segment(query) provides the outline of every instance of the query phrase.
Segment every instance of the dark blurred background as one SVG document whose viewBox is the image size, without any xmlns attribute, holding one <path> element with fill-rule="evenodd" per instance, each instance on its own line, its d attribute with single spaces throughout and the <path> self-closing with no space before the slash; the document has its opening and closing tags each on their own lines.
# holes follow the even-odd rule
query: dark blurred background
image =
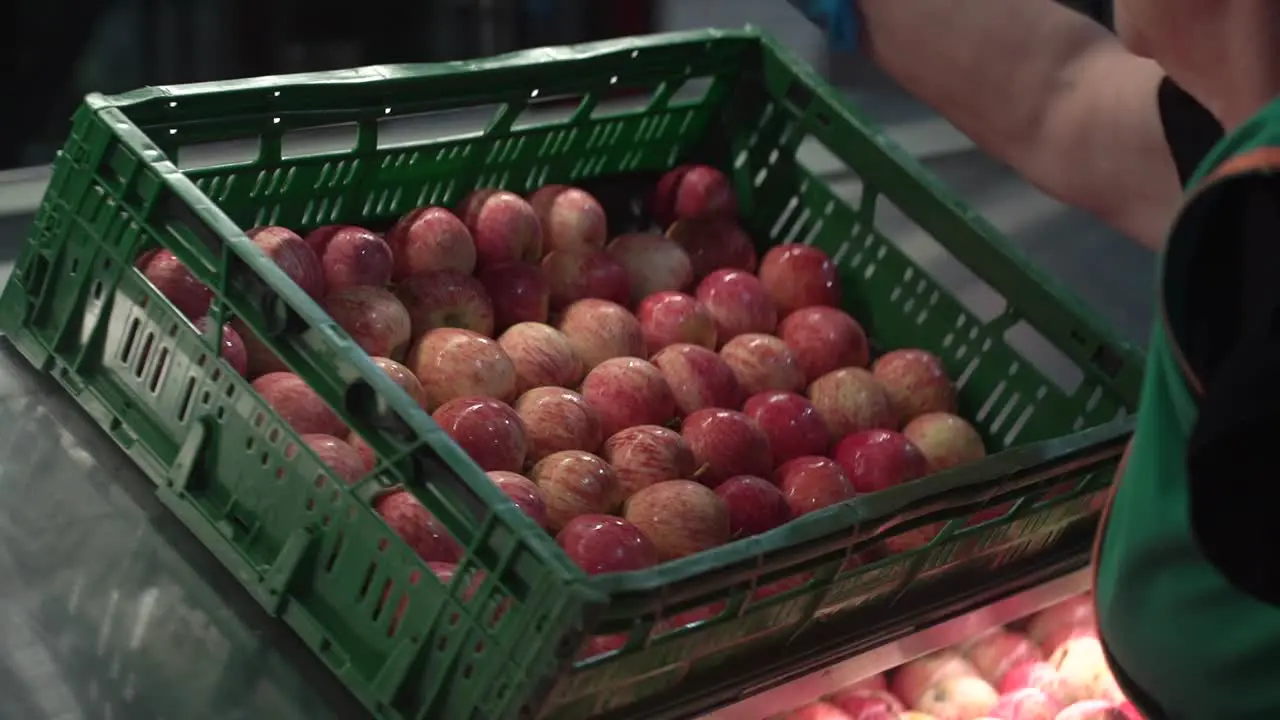
<svg viewBox="0 0 1280 720">
<path fill-rule="evenodd" d="M 752 22 L 766 27 L 819 67 L 828 65 L 819 34 L 801 22 L 784 0 L 359 0 L 355 2 L 280 0 L 24 0 L 0 11 L 0 26 L 10 36 L 0 44 L 0 75 L 5 101 L 0 112 L 0 169 L 47 163 L 65 135 L 69 114 L 88 91 L 119 92 L 137 87 L 398 62 L 442 61 L 489 55 L 515 49 L 586 41 L 671 29 Z M 1062 0 L 1100 18 L 1109 15 L 1110 0 Z M 833 80 L 853 83 L 862 75 L 844 73 L 853 63 L 832 62 Z"/>
</svg>

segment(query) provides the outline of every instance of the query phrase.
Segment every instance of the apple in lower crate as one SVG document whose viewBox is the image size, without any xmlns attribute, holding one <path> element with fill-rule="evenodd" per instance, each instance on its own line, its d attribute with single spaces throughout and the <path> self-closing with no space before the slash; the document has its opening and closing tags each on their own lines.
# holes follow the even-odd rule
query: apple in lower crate
<svg viewBox="0 0 1280 720">
<path fill-rule="evenodd" d="M 399 359 L 403 358 L 410 340 L 411 321 L 409 312 L 393 293 L 381 287 L 367 286 L 356 286 L 329 293 L 321 305 L 334 321 L 349 334 L 358 346 L 370 355 Z"/>
<path fill-rule="evenodd" d="M 783 720 L 854 720 L 850 715 L 835 705 L 825 702 L 816 702 L 797 709 L 784 716 Z"/>
<path fill-rule="evenodd" d="M 704 305 L 692 296 L 678 291 L 661 291 L 648 296 L 641 301 L 636 312 L 646 344 L 646 350 L 649 356 L 671 345 L 682 343 L 694 344 L 714 350 L 717 346 L 715 324 Z"/>
<path fill-rule="evenodd" d="M 660 291 L 682 291 L 693 284 L 693 270 L 689 256 L 679 244 L 662 234 L 646 232 L 637 232 L 620 235 L 608 244 L 606 251 L 619 262 L 627 272 L 631 304 L 636 305 L 647 296 Z"/>
<path fill-rule="evenodd" d="M 881 717 L 895 718 L 907 709 L 900 699 L 883 689 L 853 687 L 844 689 L 829 696 L 825 701 L 845 712 L 853 720 L 874 720 Z"/>
<path fill-rule="evenodd" d="M 536 263 L 542 258 L 542 231 L 540 222 L 532 206 L 523 197 L 504 190 L 488 188 L 474 191 L 460 204 L 458 215 L 470 231 L 476 247 L 478 269 L 518 261 Z"/>
<path fill-rule="evenodd" d="M 874 493 L 922 477 L 928 472 L 928 464 L 923 454 L 905 435 L 891 430 L 873 429 L 847 435 L 836 444 L 832 456 L 846 472 L 856 491 L 860 493 Z"/>
<path fill-rule="evenodd" d="M 1033 615 L 1027 625 L 1027 633 L 1031 639 L 1039 645 L 1046 654 L 1051 654 L 1066 640 L 1076 635 L 1096 633 L 1096 614 L 1092 594 L 1084 593 L 1070 597 Z"/>
<path fill-rule="evenodd" d="M 231 325 L 238 334 L 243 342 L 247 359 L 248 378 L 255 378 L 272 372 L 290 372 L 288 366 L 239 318 L 232 319 Z"/>
<path fill-rule="evenodd" d="M 184 264 L 170 251 L 165 248 L 150 253 L 139 260 L 137 266 L 150 283 L 184 315 L 194 321 L 206 315 L 213 300 L 213 292 L 198 280 Z"/>
<path fill-rule="evenodd" d="M 352 448 L 356 450 L 361 459 L 366 472 L 372 472 L 375 468 L 377 462 L 377 458 L 375 452 L 361 436 L 353 431 L 346 437 L 346 441 Z"/>
<path fill-rule="evenodd" d="M 869 691 L 876 691 L 888 693 L 897 700 L 896 696 L 892 696 L 889 689 L 888 677 L 883 673 L 875 673 L 844 687 L 840 692 Z"/>
<path fill-rule="evenodd" d="M 657 483 L 634 493 L 623 505 L 623 517 L 641 530 L 654 544 L 662 561 L 672 560 L 701 552 L 725 544 L 730 538 L 729 512 L 724 502 L 714 491 L 699 483 L 681 479 Z"/>
<path fill-rule="evenodd" d="M 883 545 L 889 554 L 899 554 L 923 548 L 933 542 L 946 526 L 946 522 L 936 522 L 917 528 L 901 532 L 891 531 L 897 533 L 884 538 Z"/>
<path fill-rule="evenodd" d="M 651 206 L 655 218 L 661 224 L 666 225 L 677 219 L 688 218 L 731 218 L 737 216 L 737 199 L 728 177 L 721 171 L 711 166 L 699 164 L 688 164 L 676 167 L 666 173 L 659 181 L 655 190 Z"/>
<path fill-rule="evenodd" d="M 707 220 L 679 220 L 668 227 L 667 236 L 679 243 L 690 257 L 695 278 L 698 281 L 717 269 L 735 269 L 754 273 L 757 268 L 757 256 L 752 240 L 733 219 L 711 219 Z"/>
<path fill-rule="evenodd" d="M 602 362 L 588 373 L 581 386 L 581 394 L 598 415 L 603 436 L 607 438 L 631 425 L 663 425 L 676 415 L 676 407 L 672 392 L 660 370 L 650 363 L 635 357 L 615 357 Z"/>
<path fill-rule="evenodd" d="M 410 493 L 404 490 L 394 490 L 377 498 L 373 504 L 374 509 L 394 532 L 402 538 L 415 553 L 425 561 L 456 563 L 462 555 L 460 547 L 434 515 L 428 510 Z"/>
<path fill-rule="evenodd" d="M 907 423 L 902 432 L 921 450 L 929 464 L 930 472 L 938 472 L 976 462 L 984 458 L 986 454 L 982 439 L 974 427 L 962 418 L 952 414 L 939 412 L 921 415 Z"/>
<path fill-rule="evenodd" d="M 625 307 L 610 301 L 598 299 L 583 299 L 565 308 L 557 327 L 568 339 L 575 352 L 588 371 L 610 358 L 631 357 L 642 357 L 645 352 L 645 342 L 639 322 Z"/>
<path fill-rule="evenodd" d="M 1024 688 L 1035 688 L 1047 694 L 1061 706 L 1070 702 L 1071 698 L 1069 687 L 1055 667 L 1041 660 L 1027 660 L 1012 666 L 1004 675 L 997 686 L 1002 695 Z"/>
<path fill-rule="evenodd" d="M 767 438 L 760 428 L 747 416 L 737 411 L 717 408 L 704 408 L 688 415 L 682 422 L 681 433 L 692 452 L 697 466 L 696 479 L 711 488 L 732 477 L 740 475 L 769 476 L 772 465 L 772 457 Z"/>
<path fill-rule="evenodd" d="M 827 373 L 846 367 L 865 368 L 869 363 L 870 354 L 869 343 L 864 329 L 852 316 L 837 308 L 817 306 L 798 310 L 784 316 L 777 329 L 777 336 L 785 342 L 794 355 L 808 382 L 812 383 Z"/>
<path fill-rule="evenodd" d="M 327 290 L 324 272 L 319 259 L 316 254 L 298 234 L 291 230 L 276 225 L 251 229 L 246 233 L 251 241 L 309 296 L 317 300 L 323 298 Z"/>
<path fill-rule="evenodd" d="M 759 278 L 781 313 L 785 315 L 802 308 L 814 306 L 839 306 L 841 298 L 841 290 L 836 268 L 830 257 L 822 250 L 814 246 L 796 243 L 789 243 L 772 247 L 762 258 L 758 272 Z"/>
<path fill-rule="evenodd" d="M 489 295 L 494 309 L 496 331 L 501 332 L 518 323 L 527 322 L 546 323 L 549 313 L 550 293 L 549 284 L 540 265 L 529 263 L 514 262 L 485 268 L 477 276 Z"/>
<path fill-rule="evenodd" d="M 678 433 L 670 429 L 656 425 L 637 425 L 620 430 L 605 441 L 602 453 L 603 458 L 613 466 L 618 476 L 619 503 L 645 487 L 668 480 L 689 478 L 695 473 L 697 466 L 694 456 L 685 439 Z"/>
<path fill-rule="evenodd" d="M 493 335 L 496 325 L 496 316 L 492 300 L 482 283 L 474 277 L 450 270 L 442 270 L 422 273 L 405 279 L 396 286 L 395 294 L 407 310 L 412 322 L 412 336 L 416 338 L 436 328 L 460 328 L 488 336 Z"/>
<path fill-rule="evenodd" d="M 437 271 L 452 271 L 467 275 L 474 273 L 477 260 L 476 248 L 470 232 L 459 218 L 447 208 L 431 206 L 414 209 L 402 217 L 385 236 L 393 256 L 393 279 L 400 280 L 419 274 Z"/>
<path fill-rule="evenodd" d="M 248 352 L 244 341 L 241 336 L 229 323 L 225 323 L 222 328 L 222 332 L 220 344 L 220 356 L 235 372 L 243 377 L 248 374 Z M 212 334 L 210 330 L 213 323 L 209 315 L 199 319 L 194 323 L 197 330 L 202 334 Z"/>
<path fill-rule="evenodd" d="M 841 438 L 847 435 L 873 429 L 897 429 L 898 418 L 884 389 L 869 371 L 855 367 L 846 367 L 826 374 L 814 381 L 807 389 L 807 396 L 823 419 L 832 437 Z"/>
<path fill-rule="evenodd" d="M 992 720 L 1054 720 L 1063 707 L 1060 702 L 1039 689 L 1033 688 L 1023 688 L 1000 696 L 996 704 L 986 715 Z"/>
<path fill-rule="evenodd" d="M 541 323 L 526 322 L 511 326 L 498 339 L 498 343 L 512 361 L 516 374 L 517 393 L 522 394 L 532 389 L 546 386 L 577 387 L 585 376 L 585 370 L 568 339 L 557 329 Z"/>
<path fill-rule="evenodd" d="M 599 515 L 608 513 L 616 506 L 617 488 L 617 475 L 613 468 L 600 457 L 584 451 L 562 451 L 545 457 L 533 466 L 529 476 L 541 489 L 547 505 L 547 528 L 554 533 L 559 533 L 573 518 L 583 515 Z"/>
<path fill-rule="evenodd" d="M 716 324 L 718 341 L 722 346 L 737 336 L 748 333 L 771 333 L 775 330 L 778 320 L 777 310 L 758 279 L 747 271 L 720 269 L 710 273 L 697 285 L 696 296 L 706 308 Z"/>
<path fill-rule="evenodd" d="M 717 352 L 698 345 L 681 343 L 669 346 L 661 350 L 650 359 L 651 363 L 659 369 L 671 390 L 678 410 L 683 416 L 705 408 L 740 408 L 745 396 L 731 369 Z"/>
<path fill-rule="evenodd" d="M 316 228 L 303 239 L 320 260 L 326 284 L 326 293 L 331 294 L 351 287 L 368 286 L 383 287 L 391 281 L 393 268 L 393 253 L 385 240 L 367 229 L 349 225 L 330 225 Z"/>
<path fill-rule="evenodd" d="M 337 437 L 321 434 L 304 434 L 300 438 L 316 455 L 325 466 L 339 479 L 349 485 L 354 484 L 364 476 L 366 472 L 364 460 L 356 449 Z"/>
<path fill-rule="evenodd" d="M 585 248 L 602 248 L 607 240 L 608 223 L 605 211 L 597 199 L 588 192 L 579 188 L 563 185 L 546 185 L 529 195 L 529 202 L 540 222 L 542 230 L 544 252 Z"/>
<path fill-rule="evenodd" d="M 503 471 L 518 472 L 523 469 L 527 453 L 527 441 L 525 427 L 519 415 L 507 403 L 487 397 L 465 396 L 448 401 L 434 411 L 432 418 L 484 471 Z"/>
<path fill-rule="evenodd" d="M 789 461 L 775 470 L 775 476 L 794 518 L 852 499 L 855 495 L 855 490 L 841 467 L 829 458 L 818 456 L 803 456 Z"/>
<path fill-rule="evenodd" d="M 921 415 L 935 412 L 956 413 L 956 390 L 948 376 L 940 358 L 926 351 L 917 349 L 902 349 L 888 352 L 876 360 L 872 367 L 872 372 L 885 388 L 903 422 L 907 422 Z"/>
<path fill-rule="evenodd" d="M 401 363 L 386 357 L 373 356 L 369 359 L 395 383 L 408 394 L 413 401 L 425 410 L 428 402 L 426 393 L 421 383 L 409 368 Z"/>
<path fill-rule="evenodd" d="M 949 649 L 934 652 L 903 664 L 892 673 L 890 679 L 890 690 L 900 699 L 909 706 L 916 707 L 928 688 L 946 679 L 957 677 L 978 677 L 978 671 L 958 652 Z"/>
<path fill-rule="evenodd" d="M 811 403 L 801 395 L 792 392 L 768 391 L 751 396 L 743 406 L 742 413 L 755 422 L 767 438 L 771 453 L 773 467 L 777 467 L 790 460 L 800 456 L 825 454 L 830 444 L 830 437 L 825 424 Z"/>
<path fill-rule="evenodd" d="M 577 516 L 568 521 L 556 537 L 556 541 L 574 563 L 590 575 L 641 570 L 654 566 L 659 561 L 656 547 L 640 529 L 623 519 L 611 515 L 591 514 Z"/>
<path fill-rule="evenodd" d="M 614 257 L 600 249 L 555 250 L 542 259 L 541 265 L 549 283 L 551 309 L 560 310 L 580 300 L 592 298 L 605 300 L 624 305 L 629 304 L 631 295 L 630 286 L 626 270 Z"/>
<path fill-rule="evenodd" d="M 1002 682 L 1004 675 L 1014 667 L 1025 662 L 1043 660 L 1044 656 L 1040 648 L 1026 635 L 1002 629 L 995 629 L 980 636 L 967 645 L 965 655 L 984 679 L 997 686 Z"/>
<path fill-rule="evenodd" d="M 1056 716 L 1053 720 L 1129 720 L 1140 715 L 1132 715 L 1125 710 L 1124 704 L 1104 699 L 1089 699 L 1076 702 L 1066 707 Z"/>
<path fill-rule="evenodd" d="M 763 478 L 747 475 L 740 475 L 728 479 L 717 486 L 714 491 L 723 500 L 728 511 L 731 537 L 735 539 L 762 534 L 791 520 L 791 509 L 783 492 L 776 486 Z"/>
<path fill-rule="evenodd" d="M 296 374 L 284 372 L 265 374 L 253 381 L 252 386 L 259 396 L 289 425 L 300 435 L 313 434 L 343 436 L 348 432 L 345 424 L 325 401 Z"/>
<path fill-rule="evenodd" d="M 536 462 L 553 453 L 568 450 L 579 450 L 596 453 L 604 439 L 598 414 L 583 397 L 576 392 L 559 387 L 546 386 L 530 390 L 519 397 L 513 407 L 523 421 L 528 437 L 528 462 Z"/>
<path fill-rule="evenodd" d="M 772 335 L 757 333 L 746 333 L 730 339 L 720 350 L 720 355 L 728 365 L 745 392 L 749 395 L 774 390 L 781 391 L 802 392 L 806 384 L 804 375 L 791 351 L 783 341 Z"/>
<path fill-rule="evenodd" d="M 541 527 L 546 527 L 548 516 L 547 505 L 541 490 L 535 483 L 524 476 L 514 472 L 506 471 L 491 471 L 486 474 L 494 484 L 500 490 L 518 507 Z"/>
<path fill-rule="evenodd" d="M 802 587 L 813 578 L 813 574 L 806 572 L 759 586 L 750 595 L 750 602 L 755 605 L 771 598 Z"/>
<path fill-rule="evenodd" d="M 427 396 L 427 410 L 433 411 L 445 402 L 459 397 L 480 396 L 508 402 L 514 399 L 516 387 L 515 368 L 507 354 L 495 340 L 471 331 L 455 328 L 438 328 L 423 335 L 411 349 L 406 364 L 420 381 Z"/>
<path fill-rule="evenodd" d="M 914 705 L 916 709 L 929 714 L 940 720 L 977 720 L 988 716 L 998 702 L 998 694 L 985 680 L 976 676 L 955 676 L 940 680 L 927 688 Z"/>
<path fill-rule="evenodd" d="M 1105 699 L 1121 703 L 1125 698 L 1107 663 L 1100 640 L 1094 635 L 1078 635 L 1063 642 L 1050 656 L 1048 663 L 1056 668 L 1063 679 L 1067 693 L 1073 700 L 1094 699 Z"/>
</svg>

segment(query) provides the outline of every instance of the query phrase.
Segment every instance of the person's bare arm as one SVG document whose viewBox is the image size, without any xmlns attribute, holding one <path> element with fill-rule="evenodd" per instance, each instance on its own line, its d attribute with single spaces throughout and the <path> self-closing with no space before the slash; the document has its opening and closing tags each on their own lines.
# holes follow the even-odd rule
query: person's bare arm
<svg viewBox="0 0 1280 720">
<path fill-rule="evenodd" d="M 907 90 L 935 108 L 987 152 L 1006 163 L 1047 194 L 1091 212 L 1148 247 L 1159 249 L 1180 202 L 1181 190 L 1159 116 L 1157 94 L 1164 72 L 1154 63 L 1128 53 L 1107 29 L 1051 0 L 859 0 L 869 52 L 876 63 Z"/>
</svg>

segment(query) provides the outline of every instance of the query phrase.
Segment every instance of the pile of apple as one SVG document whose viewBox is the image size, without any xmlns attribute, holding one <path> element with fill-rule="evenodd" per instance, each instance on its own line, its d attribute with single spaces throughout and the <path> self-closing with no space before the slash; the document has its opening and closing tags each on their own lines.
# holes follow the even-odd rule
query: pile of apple
<svg viewBox="0 0 1280 720">
<path fill-rule="evenodd" d="M 905 664 L 885 675 L 876 675 L 849 686 L 819 702 L 795 710 L 782 720 L 1141 720 L 1141 716 L 1122 693 L 1108 667 L 1098 638 L 1091 596 L 1081 594 L 1033 615 L 1021 628 L 997 628 L 950 649 L 930 654 Z"/>
<path fill-rule="evenodd" d="M 938 357 L 919 349 L 896 349 L 874 360 L 860 322 L 842 310 L 838 270 L 822 249 L 797 243 L 772 247 L 761 259 L 738 221 L 736 199 L 727 176 L 710 166 L 686 165 L 667 172 L 652 193 L 653 230 L 608 237 L 608 219 L 599 201 L 583 189 L 561 185 L 544 186 L 526 197 L 499 189 L 476 189 L 454 210 L 434 206 L 412 210 L 384 234 L 353 226 L 322 226 L 304 236 L 280 226 L 254 228 L 247 235 L 419 404 L 519 507 L 550 532 L 573 560 L 590 573 L 638 570 L 767 531 L 804 514 L 984 457 L 982 438 L 956 411 L 955 390 Z M 224 327 L 224 357 L 342 480 L 354 483 L 374 468 L 378 459 L 327 405 L 239 322 Z M 460 549 L 412 495 L 400 490 L 379 497 L 376 510 L 436 570 L 459 559 Z M 140 258 L 140 272 L 198 327 L 207 330 L 211 295 L 167 249 Z M 940 528 L 934 526 L 885 541 L 885 551 L 896 552 L 929 542 Z"/>
</svg>

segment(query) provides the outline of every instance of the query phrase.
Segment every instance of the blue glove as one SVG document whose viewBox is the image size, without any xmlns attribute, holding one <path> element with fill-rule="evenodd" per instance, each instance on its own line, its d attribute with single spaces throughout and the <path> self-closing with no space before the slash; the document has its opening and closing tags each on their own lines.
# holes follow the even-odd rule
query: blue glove
<svg viewBox="0 0 1280 720">
<path fill-rule="evenodd" d="M 856 51 L 859 41 L 859 31 L 860 19 L 856 6 L 857 0 L 788 0 L 791 4 L 799 9 L 805 17 L 825 30 L 832 48 L 841 51 Z"/>
</svg>

